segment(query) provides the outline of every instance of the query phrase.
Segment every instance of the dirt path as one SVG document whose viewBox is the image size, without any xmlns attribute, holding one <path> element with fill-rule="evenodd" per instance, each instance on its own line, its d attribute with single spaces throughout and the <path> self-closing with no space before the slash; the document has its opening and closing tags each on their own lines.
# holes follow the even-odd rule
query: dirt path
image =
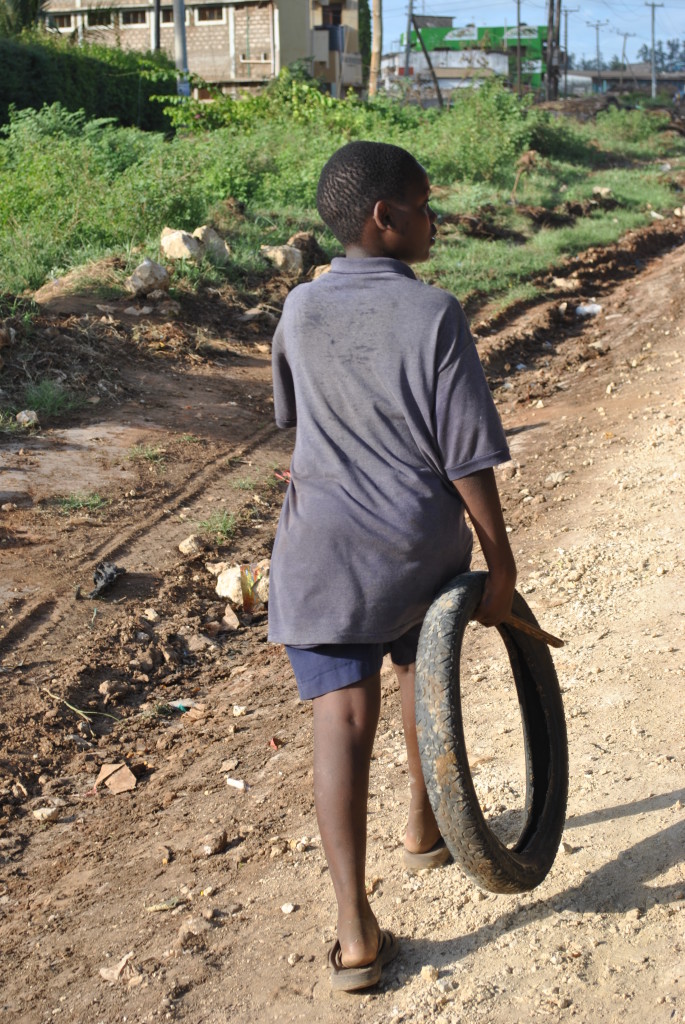
<svg viewBox="0 0 685 1024">
<path fill-rule="evenodd" d="M 263 616 L 222 639 L 207 635 L 219 605 L 204 558 L 183 559 L 176 545 L 216 508 L 235 514 L 236 533 L 220 555 L 241 562 L 267 555 L 281 496 L 271 471 L 288 460 L 288 440 L 270 426 L 267 357 L 240 357 L 183 366 L 135 364 L 126 380 L 126 400 L 96 423 L 7 446 L 0 486 L 7 509 L 0 528 L 1 686 L 0 943 L 4 961 L 0 1006 L 7 1020 L 37 1024 L 62 1019 L 82 1024 L 176 1020 L 207 1024 L 286 1020 L 511 1024 L 535 1017 L 597 1021 L 685 1021 L 685 833 L 681 694 L 683 675 L 683 338 L 685 334 L 685 248 L 680 247 L 601 296 L 602 314 L 582 325 L 552 303 L 534 308 L 497 333 L 478 324 L 482 352 L 515 458 L 499 475 L 524 595 L 544 626 L 569 642 L 555 657 L 565 696 L 571 754 L 571 790 L 564 846 L 544 885 L 525 897 L 482 894 L 455 866 L 413 877 L 402 871 L 400 853 L 407 792 L 398 696 L 390 670 L 384 670 L 384 703 L 372 771 L 368 878 L 375 913 L 402 938 L 402 953 L 377 990 L 365 996 L 332 999 L 323 963 L 335 920 L 312 804 L 310 708 L 299 703 L 284 654 L 266 644 Z M 520 740 L 509 678 L 497 643 L 481 629 L 471 632 L 464 667 L 468 738 L 477 790 L 495 828 L 503 826 L 520 801 Z M 98 483 L 111 504 L 102 512 L 63 516 L 52 500 L 73 490 L 63 479 Z M 74 595 L 89 588 L 93 563 L 106 555 L 128 568 L 109 596 L 96 604 Z M 135 791 L 115 796 L 93 784 L 102 763 L 126 761 L 138 777 Z M 168 700 L 193 698 L 205 707 L 194 715 L 169 713 Z M 164 449 L 164 464 L 125 456 L 135 446 Z M 108 679 L 129 690 L 105 706 L 97 688 Z M 78 708 L 116 715 L 86 723 L 63 700 Z M 207 857 L 204 846 L 226 830 L 225 851 Z M 56 807 L 57 821 L 41 825 L 33 810 Z M 116 982 L 100 976 L 131 953 Z M 245 792 L 226 786 L 226 774 L 249 784 Z"/>
</svg>

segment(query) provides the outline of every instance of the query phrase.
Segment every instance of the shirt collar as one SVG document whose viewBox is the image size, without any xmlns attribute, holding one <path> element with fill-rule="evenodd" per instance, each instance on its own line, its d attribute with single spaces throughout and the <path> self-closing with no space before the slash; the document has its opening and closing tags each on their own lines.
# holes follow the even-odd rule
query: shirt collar
<svg viewBox="0 0 685 1024">
<path fill-rule="evenodd" d="M 331 272 L 335 273 L 364 275 L 386 273 L 398 274 L 412 279 L 416 279 L 415 275 L 411 268 L 403 262 L 389 257 L 374 257 L 358 258 L 336 257 L 331 261 Z"/>
</svg>

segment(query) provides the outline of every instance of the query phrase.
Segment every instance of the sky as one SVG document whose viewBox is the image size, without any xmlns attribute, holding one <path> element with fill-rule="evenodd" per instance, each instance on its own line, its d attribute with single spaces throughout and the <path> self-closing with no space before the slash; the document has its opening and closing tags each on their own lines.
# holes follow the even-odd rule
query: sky
<svg viewBox="0 0 685 1024">
<path fill-rule="evenodd" d="M 621 56 L 623 45 L 622 33 L 632 33 L 626 40 L 627 61 L 635 61 L 637 52 L 643 44 L 651 46 L 651 8 L 640 0 L 569 0 L 568 30 L 569 50 L 578 59 L 594 59 L 596 54 L 596 30 L 586 24 L 600 22 L 600 53 L 607 64 L 613 55 Z M 516 0 L 470 0 L 414 0 L 415 14 L 451 16 L 455 27 L 473 23 L 480 27 L 516 24 Z M 678 38 L 685 42 L 685 0 L 663 0 L 664 6 L 655 9 L 655 37 L 657 41 Z M 397 50 L 399 37 L 406 30 L 407 0 L 383 0 L 383 53 Z M 547 25 L 547 7 L 544 0 L 521 0 L 521 22 L 530 25 Z M 561 42 L 563 47 L 564 18 L 562 13 Z"/>
</svg>

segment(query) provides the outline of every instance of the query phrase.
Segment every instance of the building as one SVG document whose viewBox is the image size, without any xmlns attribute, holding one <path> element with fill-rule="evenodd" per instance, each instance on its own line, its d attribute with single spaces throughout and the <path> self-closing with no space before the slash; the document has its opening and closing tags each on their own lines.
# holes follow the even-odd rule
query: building
<svg viewBox="0 0 685 1024">
<path fill-rule="evenodd" d="M 328 84 L 333 95 L 341 95 L 349 88 L 362 88 L 362 61 L 359 49 L 358 12 L 357 0 L 236 0 L 232 2 L 206 2 L 202 0 L 185 0 L 185 21 L 188 70 L 228 93 L 261 86 L 278 75 L 281 69 L 296 61 L 305 61 L 314 77 Z M 46 0 L 43 11 L 48 24 L 60 32 L 90 41 L 145 52 L 153 47 L 154 7 L 151 0 Z M 173 58 L 174 52 L 174 11 L 170 0 L 161 0 L 160 46 Z"/>
<path fill-rule="evenodd" d="M 455 27 L 451 18 L 421 17 L 415 19 L 442 92 L 448 93 L 460 87 L 476 84 L 486 78 L 496 75 L 515 83 L 518 77 L 517 52 L 520 48 L 520 77 L 524 89 L 540 89 L 545 71 L 543 52 L 547 37 L 547 26 L 479 27 L 473 24 Z M 410 33 L 410 61 L 408 77 L 404 73 L 404 51 L 385 55 L 381 63 L 383 84 L 388 91 L 409 87 L 423 99 L 431 99 L 434 89 L 431 71 L 416 31 Z"/>
</svg>

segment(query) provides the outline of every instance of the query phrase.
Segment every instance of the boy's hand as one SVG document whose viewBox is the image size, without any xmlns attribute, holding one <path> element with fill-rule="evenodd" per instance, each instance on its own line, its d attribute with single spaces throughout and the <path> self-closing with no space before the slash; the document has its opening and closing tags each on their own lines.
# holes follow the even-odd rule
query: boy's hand
<svg viewBox="0 0 685 1024">
<path fill-rule="evenodd" d="M 516 580 L 516 567 L 506 531 L 493 469 L 484 469 L 459 479 L 453 482 L 468 512 L 477 535 L 489 570 L 482 599 L 474 617 L 484 625 L 493 626 L 502 622 L 510 612 Z"/>
<path fill-rule="evenodd" d="M 490 571 L 486 579 L 482 599 L 473 617 L 485 626 L 496 626 L 505 620 L 511 609 L 516 580 L 515 576 L 501 579 L 497 579 Z"/>
</svg>

